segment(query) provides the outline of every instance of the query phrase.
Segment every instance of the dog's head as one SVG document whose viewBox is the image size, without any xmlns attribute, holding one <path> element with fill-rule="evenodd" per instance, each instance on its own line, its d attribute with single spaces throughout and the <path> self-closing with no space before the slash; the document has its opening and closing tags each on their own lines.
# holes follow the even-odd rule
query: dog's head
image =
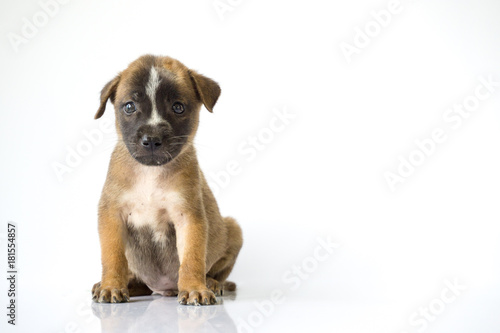
<svg viewBox="0 0 500 333">
<path fill-rule="evenodd" d="M 147 55 L 141 57 L 129 65 L 129 67 L 104 86 L 102 90 L 100 106 L 95 116 L 96 120 L 103 115 L 108 99 L 114 104 L 119 138 L 123 141 L 131 155 L 139 162 L 145 165 L 162 165 L 173 160 L 192 142 L 198 126 L 201 103 L 211 112 L 220 94 L 220 87 L 216 82 L 187 68 L 177 60 L 167 57 L 158 57 Z"/>
</svg>

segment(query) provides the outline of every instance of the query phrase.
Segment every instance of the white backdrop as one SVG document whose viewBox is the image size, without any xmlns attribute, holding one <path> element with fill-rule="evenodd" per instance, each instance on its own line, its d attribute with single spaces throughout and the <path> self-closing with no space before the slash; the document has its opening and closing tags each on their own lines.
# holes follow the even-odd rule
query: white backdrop
<svg viewBox="0 0 500 333">
<path fill-rule="evenodd" d="M 0 134 L 1 160 L 0 241 L 4 254 L 8 220 L 17 223 L 18 269 L 17 326 L 7 325 L 7 279 L 0 279 L 1 332 L 94 332 L 100 325 L 89 309 L 90 287 L 101 277 L 96 215 L 97 205 L 115 138 L 112 108 L 98 121 L 93 120 L 102 86 L 141 54 L 169 55 L 219 82 L 223 92 L 212 114 L 203 109 L 196 143 L 200 162 L 215 191 L 222 213 L 236 217 L 243 228 L 245 243 L 231 278 L 241 290 L 226 310 L 243 333 L 246 322 L 256 331 L 302 331 L 315 328 L 322 332 L 497 332 L 500 306 L 500 236 L 498 203 L 500 198 L 500 69 L 500 2 L 492 0 L 310 1 L 217 0 L 189 1 L 108 1 L 2 0 L 0 13 L 1 29 Z M 269 298 L 274 289 L 287 295 L 270 313 L 259 309 L 258 303 Z M 336 245 L 319 253 L 316 248 L 329 241 Z M 7 275 L 5 254 L 0 265 Z"/>
</svg>

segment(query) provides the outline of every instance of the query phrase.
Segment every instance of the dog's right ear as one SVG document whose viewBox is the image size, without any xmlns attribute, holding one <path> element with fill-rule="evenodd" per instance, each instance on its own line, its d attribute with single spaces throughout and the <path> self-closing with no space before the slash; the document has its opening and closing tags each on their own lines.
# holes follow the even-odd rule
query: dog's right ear
<svg viewBox="0 0 500 333">
<path fill-rule="evenodd" d="M 94 117 L 94 119 L 98 119 L 99 118 L 104 114 L 106 106 L 108 100 L 109 98 L 113 104 L 115 102 L 114 101 L 116 90 L 120 80 L 120 75 L 117 75 L 116 77 L 105 85 L 101 91 L 100 102 L 100 106 Z"/>
</svg>

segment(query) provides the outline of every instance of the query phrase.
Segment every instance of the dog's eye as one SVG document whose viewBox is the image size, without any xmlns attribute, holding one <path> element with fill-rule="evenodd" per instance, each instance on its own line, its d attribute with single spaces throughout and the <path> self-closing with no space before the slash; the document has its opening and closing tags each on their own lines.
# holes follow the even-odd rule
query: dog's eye
<svg viewBox="0 0 500 333">
<path fill-rule="evenodd" d="M 123 111 L 128 115 L 129 115 L 135 112 L 136 110 L 135 104 L 132 102 L 127 102 L 123 108 Z"/>
<path fill-rule="evenodd" d="M 177 102 L 175 103 L 174 103 L 172 107 L 173 111 L 177 114 L 180 114 L 184 112 L 184 105 L 181 103 Z"/>
</svg>

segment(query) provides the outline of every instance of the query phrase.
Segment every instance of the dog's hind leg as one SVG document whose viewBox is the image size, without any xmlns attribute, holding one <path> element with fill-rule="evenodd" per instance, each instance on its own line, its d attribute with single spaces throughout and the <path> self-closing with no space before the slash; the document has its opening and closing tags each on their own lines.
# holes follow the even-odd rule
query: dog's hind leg
<svg viewBox="0 0 500 333">
<path fill-rule="evenodd" d="M 216 295 L 222 295 L 224 290 L 233 291 L 237 288 L 235 282 L 225 281 L 231 272 L 243 243 L 241 228 L 233 218 L 229 217 L 223 218 L 228 232 L 227 241 L 227 247 L 225 252 L 221 258 L 212 266 L 207 274 L 207 288 L 211 289 Z"/>
</svg>

